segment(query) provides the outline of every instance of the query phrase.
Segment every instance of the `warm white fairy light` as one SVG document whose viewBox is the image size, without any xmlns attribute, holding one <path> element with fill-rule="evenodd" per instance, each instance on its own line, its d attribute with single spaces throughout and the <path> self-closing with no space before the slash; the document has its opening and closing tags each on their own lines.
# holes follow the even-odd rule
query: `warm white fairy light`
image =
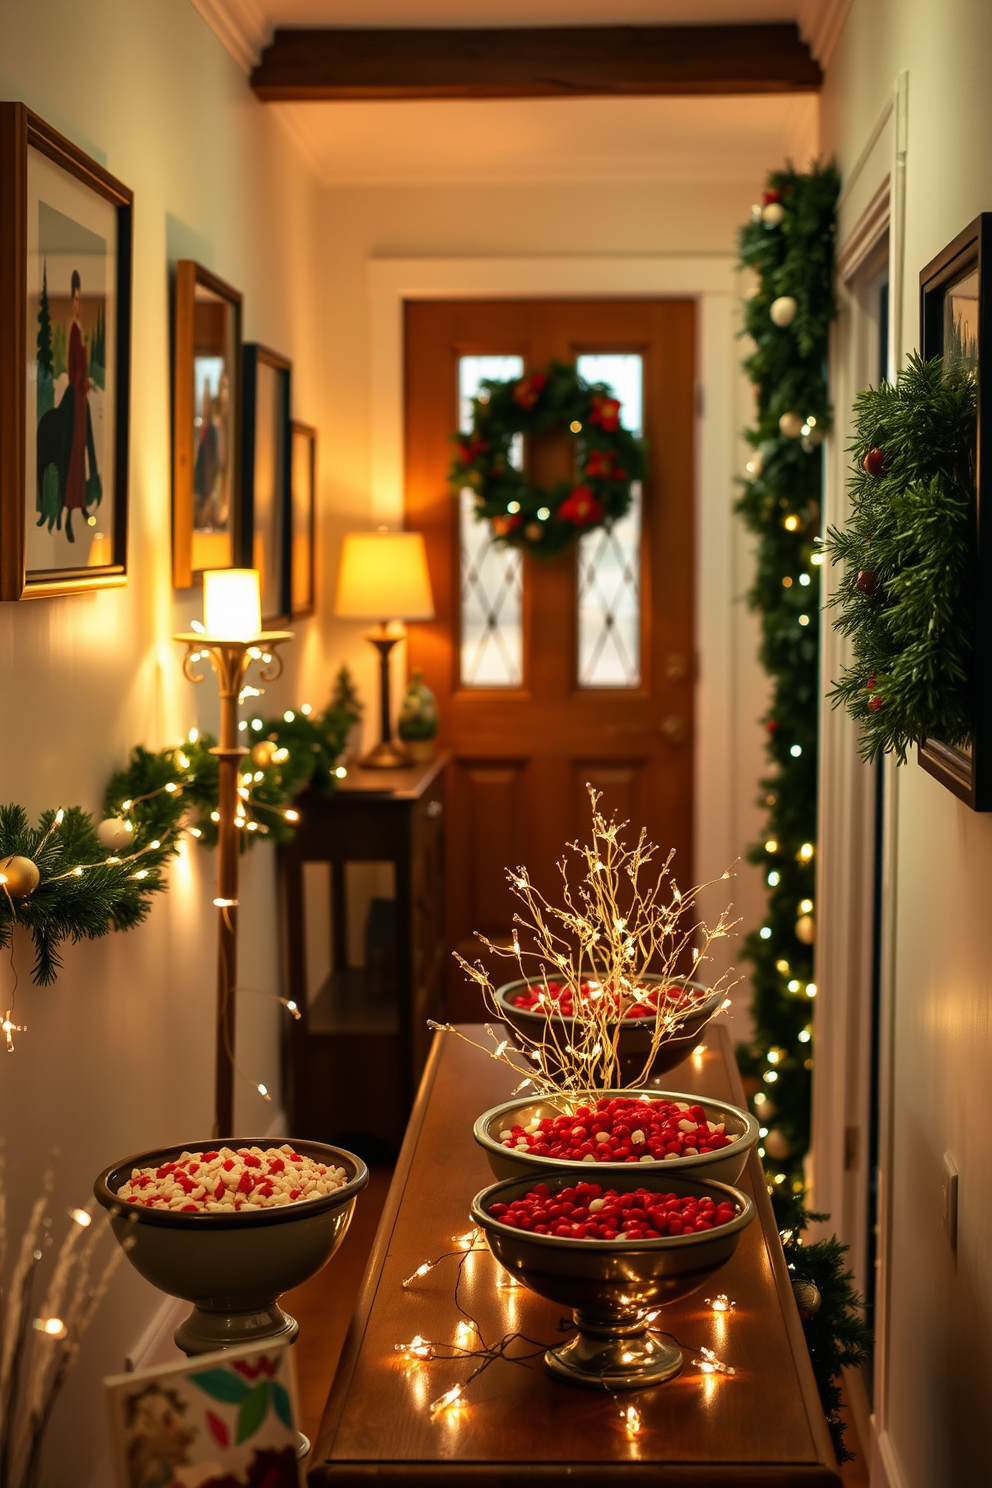
<svg viewBox="0 0 992 1488">
<path fill-rule="evenodd" d="M 53 1316 L 46 1319 L 37 1318 L 33 1322 L 33 1327 L 47 1336 L 54 1339 L 61 1339 L 65 1337 L 67 1332 L 66 1326 L 61 1318 Z"/>
<path fill-rule="evenodd" d="M 258 1083 L 256 1087 L 258 1093 L 265 1101 L 269 1102 L 271 1101 L 271 1097 L 266 1086 L 262 1083 Z"/>
<path fill-rule="evenodd" d="M 425 1276 L 434 1268 L 435 1262 L 425 1261 L 409 1276 L 401 1283 L 404 1289 L 411 1287 L 416 1282 Z"/>
<path fill-rule="evenodd" d="M 447 1410 L 460 1406 L 465 1403 L 461 1385 L 456 1385 L 430 1403 L 429 1409 L 432 1417 Z"/>
<path fill-rule="evenodd" d="M 465 1233 L 451 1237 L 452 1244 L 459 1250 L 468 1251 L 480 1248 L 486 1248 L 484 1239 L 480 1231 L 477 1227 Z"/>
<path fill-rule="evenodd" d="M 621 1409 L 621 1415 L 627 1436 L 632 1439 L 642 1431 L 642 1418 L 637 1406 L 630 1404 Z"/>
<path fill-rule="evenodd" d="M 300 821 L 299 813 L 294 809 L 287 809 L 283 814 L 285 820 L 294 823 Z"/>
<path fill-rule="evenodd" d="M 462 1320 L 457 1324 L 455 1338 L 455 1346 L 466 1349 L 473 1343 L 476 1332 L 475 1324 Z"/>
<path fill-rule="evenodd" d="M 13 1034 L 26 1031 L 26 1026 L 13 1024 L 12 1017 L 13 1009 L 7 1009 L 0 1024 L 0 1030 L 3 1034 L 8 1054 L 14 1052 Z"/>
<path fill-rule="evenodd" d="M 702 1373 L 711 1375 L 716 1374 L 731 1376 L 735 1375 L 735 1369 L 718 1358 L 713 1351 L 705 1347 L 701 1347 L 699 1351 L 702 1357 L 692 1361 L 694 1366 L 699 1368 Z"/>
<path fill-rule="evenodd" d="M 85 1209 L 76 1207 L 68 1211 L 70 1216 L 80 1227 L 85 1228 L 89 1227 L 92 1222 L 92 1215 Z"/>
<path fill-rule="evenodd" d="M 728 1314 L 736 1311 L 736 1302 L 728 1298 L 727 1294 L 718 1294 L 714 1299 L 705 1299 L 706 1305 L 710 1306 L 713 1312 L 719 1314 Z"/>
<path fill-rule="evenodd" d="M 394 1344 L 394 1351 L 401 1354 L 406 1360 L 428 1360 L 435 1357 L 435 1346 L 418 1334 L 408 1342 Z"/>
</svg>

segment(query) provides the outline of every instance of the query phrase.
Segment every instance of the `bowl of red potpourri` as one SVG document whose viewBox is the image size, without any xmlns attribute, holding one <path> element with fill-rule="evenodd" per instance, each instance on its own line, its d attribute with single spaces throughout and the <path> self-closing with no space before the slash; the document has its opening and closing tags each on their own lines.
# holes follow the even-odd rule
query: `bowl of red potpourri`
<svg viewBox="0 0 992 1488">
<path fill-rule="evenodd" d="M 634 1080 L 643 1073 L 645 1061 L 650 1054 L 659 1007 L 681 1018 L 677 1030 L 656 1047 L 649 1073 L 655 1075 L 665 1073 L 691 1054 L 705 1025 L 721 1006 L 726 995 L 723 989 L 714 990 L 689 979 L 646 975 L 640 979 L 639 990 L 647 994 L 642 1002 L 625 996 L 617 1039 L 617 1050 L 622 1078 Z M 540 1044 L 545 1036 L 549 1019 L 560 1025 L 559 1038 L 568 1033 L 575 1015 L 575 986 L 542 977 L 512 981 L 496 989 L 495 998 L 504 1021 L 532 1044 Z M 598 982 L 583 979 L 578 990 L 583 999 L 602 993 Z"/>
<path fill-rule="evenodd" d="M 682 1367 L 681 1351 L 653 1334 L 654 1308 L 691 1294 L 729 1260 L 756 1211 L 749 1196 L 734 1187 L 681 1173 L 626 1168 L 618 1175 L 598 1171 L 586 1177 L 573 1169 L 536 1180 L 532 1174 L 494 1184 L 477 1195 L 470 1211 L 494 1256 L 510 1274 L 535 1293 L 574 1309 L 577 1337 L 545 1354 L 546 1367 L 561 1380 L 593 1388 L 639 1388 L 671 1377 Z"/>
<path fill-rule="evenodd" d="M 292 1342 L 299 1325 L 278 1306 L 277 1297 L 313 1276 L 330 1259 L 347 1233 L 358 1194 L 369 1181 L 365 1162 L 345 1149 L 314 1142 L 232 1138 L 225 1142 L 203 1141 L 142 1153 L 110 1166 L 93 1185 L 96 1198 L 110 1213 L 112 1230 L 137 1272 L 162 1291 L 195 1304 L 192 1312 L 175 1332 L 176 1344 L 189 1355 L 266 1339 Z"/>
<path fill-rule="evenodd" d="M 579 1167 L 614 1178 L 636 1166 L 640 1172 L 662 1170 L 730 1183 L 736 1182 L 759 1135 L 759 1123 L 746 1111 L 714 1098 L 652 1090 L 612 1090 L 590 1093 L 585 1100 L 558 1095 L 517 1097 L 484 1113 L 475 1124 L 474 1137 L 485 1152 L 494 1176 L 500 1180 L 532 1173 L 542 1177 Z"/>
</svg>

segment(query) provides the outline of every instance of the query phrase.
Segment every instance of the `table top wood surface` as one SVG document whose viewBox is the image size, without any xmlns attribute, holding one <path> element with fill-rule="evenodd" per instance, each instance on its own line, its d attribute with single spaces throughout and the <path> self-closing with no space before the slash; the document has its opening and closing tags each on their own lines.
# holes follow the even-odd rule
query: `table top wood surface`
<svg viewBox="0 0 992 1488">
<path fill-rule="evenodd" d="M 586 1488 L 647 1483 L 665 1488 L 829 1488 L 840 1488 L 838 1475 L 761 1169 L 754 1151 L 740 1185 L 755 1198 L 758 1214 L 731 1259 L 697 1294 L 666 1306 L 661 1321 L 686 1347 L 682 1374 L 655 1388 L 619 1394 L 623 1404 L 636 1403 L 643 1421 L 640 1434 L 629 1440 L 613 1397 L 554 1381 L 539 1355 L 523 1365 L 497 1360 L 470 1387 L 467 1407 L 430 1416 L 430 1402 L 467 1377 L 472 1363 L 442 1360 L 406 1365 L 393 1346 L 416 1336 L 453 1343 L 460 1316 L 453 1295 L 460 1259 L 452 1255 L 408 1290 L 401 1283 L 422 1263 L 452 1249 L 452 1238 L 470 1229 L 469 1201 L 493 1180 L 484 1155 L 471 1136 L 477 1115 L 511 1096 L 513 1073 L 455 1035 L 437 1033 L 373 1250 L 351 1328 L 310 1460 L 310 1485 L 439 1484 L 446 1488 L 571 1484 Z M 501 1269 L 487 1250 L 477 1250 L 464 1261 L 460 1295 L 489 1343 L 515 1330 L 546 1346 L 561 1341 L 562 1308 L 521 1288 L 496 1288 Z M 689 1059 L 656 1082 L 663 1089 L 745 1103 L 725 1029 L 708 1030 L 705 1055 Z M 734 1377 L 704 1375 L 690 1363 L 703 1344 L 735 1367 Z M 732 1316 L 714 1316 L 703 1297 L 723 1291 L 737 1302 Z M 484 1041 L 482 1028 L 463 1030 Z"/>
</svg>

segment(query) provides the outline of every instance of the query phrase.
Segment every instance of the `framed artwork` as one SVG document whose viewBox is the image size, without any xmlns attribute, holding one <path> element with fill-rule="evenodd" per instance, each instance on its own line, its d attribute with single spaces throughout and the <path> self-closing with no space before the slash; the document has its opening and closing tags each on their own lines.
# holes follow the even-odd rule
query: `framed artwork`
<svg viewBox="0 0 992 1488">
<path fill-rule="evenodd" d="M 242 539 L 241 479 L 242 339 L 242 295 L 205 268 L 189 259 L 176 264 L 173 317 L 173 584 L 182 589 L 201 581 L 204 570 L 237 567 Z"/>
<path fill-rule="evenodd" d="M 219 1351 L 105 1379 L 116 1488 L 263 1488 L 300 1488 L 296 1396 L 292 1351 L 288 1345 L 267 1345 L 263 1342 L 242 1348 Z"/>
<path fill-rule="evenodd" d="M 120 585 L 126 582 L 129 406 L 133 197 L 131 191 L 20 103 L 0 103 L 0 600 L 18 600 Z"/>
<path fill-rule="evenodd" d="M 258 344 L 250 343 L 244 346 L 243 521 L 242 564 L 259 570 L 263 623 L 287 620 L 291 603 L 291 553 L 290 516 L 292 461 L 290 417 L 291 395 L 291 362 Z"/>
<path fill-rule="evenodd" d="M 316 481 L 316 430 L 295 420 L 291 426 L 292 448 L 291 480 L 290 567 L 290 618 L 302 618 L 313 613 L 315 606 L 315 503 Z"/>
<path fill-rule="evenodd" d="M 921 351 L 925 358 L 939 355 L 966 365 L 975 377 L 978 391 L 978 414 L 975 434 L 973 551 L 975 580 L 974 641 L 974 683 L 971 739 L 965 747 L 953 747 L 929 737 L 920 744 L 917 758 L 921 766 L 976 811 L 992 811 L 992 468 L 983 471 L 983 461 L 989 465 L 992 436 L 992 213 L 983 213 L 952 241 L 921 273 Z"/>
</svg>

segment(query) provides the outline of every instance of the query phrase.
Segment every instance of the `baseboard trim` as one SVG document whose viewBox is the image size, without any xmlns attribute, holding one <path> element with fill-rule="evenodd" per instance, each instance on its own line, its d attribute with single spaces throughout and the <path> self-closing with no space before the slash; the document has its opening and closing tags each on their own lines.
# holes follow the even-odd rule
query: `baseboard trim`
<svg viewBox="0 0 992 1488">
<path fill-rule="evenodd" d="M 871 1419 L 872 1433 L 872 1448 L 870 1474 L 871 1488 L 907 1488 L 906 1481 L 903 1475 L 888 1431 L 877 1432 L 876 1419 L 873 1415 Z"/>
</svg>

